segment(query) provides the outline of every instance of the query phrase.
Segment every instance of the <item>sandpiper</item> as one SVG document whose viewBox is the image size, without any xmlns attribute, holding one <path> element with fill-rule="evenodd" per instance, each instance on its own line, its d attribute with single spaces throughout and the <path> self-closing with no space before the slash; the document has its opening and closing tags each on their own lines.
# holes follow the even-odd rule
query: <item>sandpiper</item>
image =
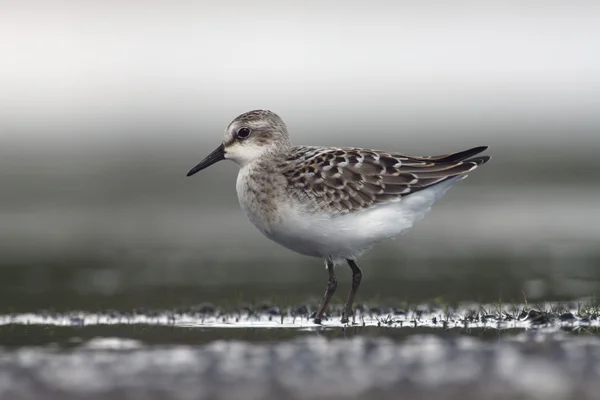
<svg viewBox="0 0 600 400">
<path fill-rule="evenodd" d="M 381 241 L 394 238 L 406 232 L 431 209 L 432 204 L 468 173 L 489 160 L 489 156 L 474 156 L 488 148 L 481 146 L 458 152 L 435 156 L 408 156 L 393 152 L 359 148 L 342 148 L 311 146 L 292 146 L 286 124 L 279 116 L 268 110 L 253 110 L 238 116 L 227 126 L 222 144 L 188 172 L 190 176 L 223 159 L 229 159 L 240 165 L 236 186 L 240 205 L 247 217 L 266 237 L 295 252 L 323 259 L 328 273 L 328 284 L 320 306 L 314 317 L 314 323 L 320 324 L 329 302 L 337 287 L 334 267 L 346 261 L 352 271 L 352 285 L 343 310 L 342 323 L 347 323 L 353 314 L 352 305 L 362 278 L 362 273 L 356 262 L 357 257 Z"/>
</svg>

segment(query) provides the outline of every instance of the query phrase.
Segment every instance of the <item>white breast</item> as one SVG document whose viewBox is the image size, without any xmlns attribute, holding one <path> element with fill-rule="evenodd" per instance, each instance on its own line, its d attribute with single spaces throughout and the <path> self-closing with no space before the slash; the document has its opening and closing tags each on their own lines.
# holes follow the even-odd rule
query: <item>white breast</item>
<svg viewBox="0 0 600 400">
<path fill-rule="evenodd" d="M 267 236 L 271 229 L 265 214 L 268 212 L 260 203 L 257 194 L 260 188 L 256 187 L 256 183 L 251 179 L 250 175 L 252 171 L 249 167 L 242 167 L 239 171 L 236 183 L 236 190 L 241 208 L 247 217 L 257 229 Z"/>
</svg>

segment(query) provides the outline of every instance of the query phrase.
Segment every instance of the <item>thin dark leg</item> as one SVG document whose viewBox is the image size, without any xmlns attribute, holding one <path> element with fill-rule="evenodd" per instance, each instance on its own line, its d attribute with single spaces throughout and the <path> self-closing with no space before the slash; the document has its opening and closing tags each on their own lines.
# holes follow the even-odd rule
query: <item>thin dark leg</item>
<svg viewBox="0 0 600 400">
<path fill-rule="evenodd" d="M 337 281 L 334 270 L 334 263 L 328 260 L 326 263 L 326 268 L 328 272 L 329 278 L 328 284 L 324 295 L 323 299 L 314 319 L 314 323 L 321 324 L 322 317 L 337 287 Z"/>
<path fill-rule="evenodd" d="M 354 315 L 352 308 L 353 303 L 358 289 L 360 285 L 362 277 L 362 272 L 354 260 L 348 259 L 347 261 L 349 265 L 352 270 L 352 285 L 344 309 L 341 322 L 344 323 L 349 323 L 349 317 Z"/>
</svg>

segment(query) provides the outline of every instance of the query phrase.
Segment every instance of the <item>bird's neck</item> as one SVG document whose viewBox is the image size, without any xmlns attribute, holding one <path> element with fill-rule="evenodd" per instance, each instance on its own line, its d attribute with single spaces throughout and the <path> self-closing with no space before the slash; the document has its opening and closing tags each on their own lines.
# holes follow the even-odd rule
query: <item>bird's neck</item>
<svg viewBox="0 0 600 400">
<path fill-rule="evenodd" d="M 258 155 L 245 163 L 240 165 L 241 168 L 255 169 L 258 168 L 262 169 L 268 166 L 272 166 L 276 165 L 278 161 L 285 157 L 291 146 L 287 145 L 278 145 L 266 149 Z"/>
</svg>

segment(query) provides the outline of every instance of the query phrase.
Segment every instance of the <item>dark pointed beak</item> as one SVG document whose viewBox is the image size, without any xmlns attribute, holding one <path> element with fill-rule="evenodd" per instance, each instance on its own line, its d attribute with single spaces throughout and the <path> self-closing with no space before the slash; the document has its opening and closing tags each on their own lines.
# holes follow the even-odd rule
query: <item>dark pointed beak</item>
<svg viewBox="0 0 600 400">
<path fill-rule="evenodd" d="M 187 176 L 191 176 L 200 171 L 221 160 L 225 159 L 225 151 L 224 146 L 222 143 L 219 147 L 212 152 L 198 164 L 187 173 Z"/>
</svg>

